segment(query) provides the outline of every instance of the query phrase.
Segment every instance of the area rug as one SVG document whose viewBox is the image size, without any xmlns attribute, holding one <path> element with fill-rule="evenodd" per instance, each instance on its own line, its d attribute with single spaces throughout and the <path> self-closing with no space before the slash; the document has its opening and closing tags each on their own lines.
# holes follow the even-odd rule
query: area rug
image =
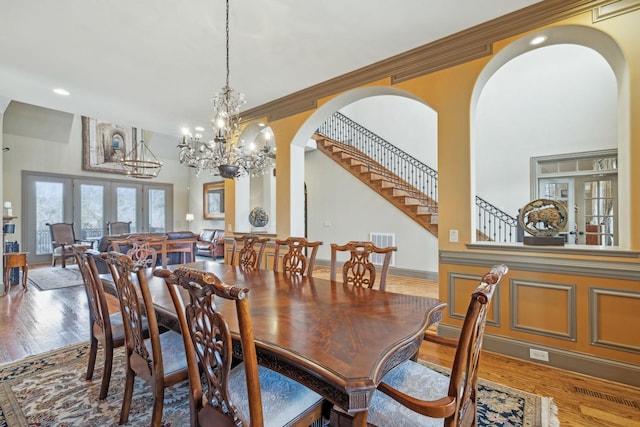
<svg viewBox="0 0 640 427">
<path fill-rule="evenodd" d="M 84 380 L 88 357 L 88 343 L 82 343 L 27 358 L 0 366 L 0 427 L 7 427 L 87 426 L 91 427 L 118 426 L 123 393 L 125 373 L 124 369 L 125 363 L 123 347 L 116 349 L 114 356 L 112 378 L 107 398 L 101 401 L 98 397 L 101 383 L 103 354 L 99 351 L 92 381 Z M 189 426 L 188 381 L 184 382 L 165 390 L 163 427 Z M 149 426 L 153 401 L 152 392 L 145 382 L 137 378 L 135 384 L 132 405 L 127 426 Z"/>
<path fill-rule="evenodd" d="M 76 265 L 67 265 L 66 268 L 56 267 L 42 267 L 28 270 L 28 282 L 42 291 L 64 288 L 74 286 L 83 285 L 83 282 L 81 274 Z"/>
<path fill-rule="evenodd" d="M 102 401 L 98 400 L 102 369 L 100 363 L 103 359 L 99 352 L 93 380 L 89 381 L 84 380 L 88 349 L 88 343 L 82 343 L 0 366 L 0 427 L 29 426 L 117 426 L 122 398 L 124 379 L 124 354 L 122 348 L 116 350 L 111 384 L 107 398 Z M 479 388 L 479 407 L 478 426 L 548 426 L 553 413 L 551 400 L 487 381 L 481 380 Z M 189 426 L 188 385 L 186 381 L 166 390 L 162 426 L 167 427 Z M 152 394 L 150 389 L 143 381 L 136 379 L 134 395 L 128 426 L 149 426 L 152 406 Z"/>
<path fill-rule="evenodd" d="M 557 407 L 551 397 L 544 397 L 479 378 L 478 383 L 478 396 L 477 419 L 478 426 L 514 426 L 559 427 L 559 422 L 557 416 Z M 445 375 L 449 375 L 450 369 L 439 366 L 423 360 L 419 360 L 420 363 Z"/>
</svg>

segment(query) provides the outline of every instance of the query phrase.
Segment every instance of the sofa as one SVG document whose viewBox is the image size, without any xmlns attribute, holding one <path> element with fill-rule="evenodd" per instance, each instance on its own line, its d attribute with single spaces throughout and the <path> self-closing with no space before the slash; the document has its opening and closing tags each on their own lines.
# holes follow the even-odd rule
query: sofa
<svg viewBox="0 0 640 427">
<path fill-rule="evenodd" d="M 193 233 L 189 231 L 176 231 L 164 233 L 150 233 L 115 235 L 103 236 L 93 252 L 99 274 L 107 274 L 109 271 L 105 261 L 100 257 L 100 253 L 114 250 L 113 249 L 112 241 L 123 241 L 137 236 L 144 237 L 157 238 L 159 248 L 164 241 L 166 252 L 167 264 L 179 264 L 185 262 L 195 262 L 195 245 L 198 237 Z M 123 245 L 119 245 L 120 252 L 125 253 L 130 249 L 130 246 Z M 162 258 L 159 254 L 156 266 L 162 265 Z"/>
<path fill-rule="evenodd" d="M 224 230 L 220 229 L 203 229 L 197 238 L 195 246 L 196 255 L 211 257 L 215 259 L 219 257 L 224 257 Z"/>
</svg>

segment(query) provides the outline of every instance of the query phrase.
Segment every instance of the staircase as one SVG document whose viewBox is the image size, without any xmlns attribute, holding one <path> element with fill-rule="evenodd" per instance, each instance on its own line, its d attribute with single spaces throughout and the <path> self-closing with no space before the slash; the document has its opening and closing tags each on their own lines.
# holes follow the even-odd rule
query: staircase
<svg viewBox="0 0 640 427">
<path fill-rule="evenodd" d="M 312 138 L 316 140 L 318 149 L 384 198 L 436 237 L 438 236 L 437 172 L 426 165 L 347 117 L 338 112 L 327 119 L 318 129 Z M 518 240 L 518 227 L 516 219 L 480 197 L 475 196 L 477 219 L 476 241 L 513 242 Z"/>
<path fill-rule="evenodd" d="M 358 149 L 328 138 L 323 135 L 316 133 L 312 138 L 316 140 L 318 149 L 324 153 L 365 184 L 371 188 L 436 237 L 438 236 L 437 212 L 437 201 L 428 196 L 409 184 Z"/>
</svg>

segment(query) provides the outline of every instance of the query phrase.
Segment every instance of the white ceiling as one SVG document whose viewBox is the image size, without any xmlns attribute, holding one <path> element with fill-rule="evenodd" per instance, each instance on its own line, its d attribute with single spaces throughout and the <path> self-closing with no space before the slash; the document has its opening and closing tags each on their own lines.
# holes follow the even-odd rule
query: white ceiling
<svg viewBox="0 0 640 427">
<path fill-rule="evenodd" d="M 179 0 L 0 0 L 0 97 L 72 113 L 86 115 L 170 135 L 179 135 L 183 125 L 210 127 L 210 97 L 225 84 L 225 1 Z M 244 93 L 247 101 L 244 109 L 252 108 L 338 76 L 538 2 L 533 0 L 406 0 L 393 2 L 380 0 L 230 0 L 230 86 Z M 56 87 L 66 88 L 71 96 L 62 97 L 51 92 Z"/>
</svg>

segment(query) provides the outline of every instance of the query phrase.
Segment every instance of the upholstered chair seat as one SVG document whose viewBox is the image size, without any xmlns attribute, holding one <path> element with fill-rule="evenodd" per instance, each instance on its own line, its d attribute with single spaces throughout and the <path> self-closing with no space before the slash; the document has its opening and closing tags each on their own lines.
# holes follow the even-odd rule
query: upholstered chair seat
<svg viewBox="0 0 640 427">
<path fill-rule="evenodd" d="M 122 317 L 120 312 L 116 312 L 109 315 L 110 320 L 111 324 L 111 329 L 113 340 L 116 340 L 124 342 L 125 334 L 125 329 Z M 149 328 L 146 325 L 145 328 Z M 146 318 L 144 320 L 146 323 Z"/>
<path fill-rule="evenodd" d="M 116 312 L 109 315 L 110 318 L 112 335 L 114 341 L 124 341 L 125 337 L 125 327 L 123 321 L 122 316 L 120 312 Z M 148 322 L 146 317 L 143 317 L 142 322 L 142 327 L 144 330 L 148 330 Z"/>
<path fill-rule="evenodd" d="M 185 368 L 185 364 L 184 343 L 181 334 L 173 331 L 167 331 L 159 334 L 159 337 L 162 350 L 162 359 L 164 375 L 169 376 L 174 373 L 179 372 Z M 152 353 L 152 348 L 151 339 L 144 340 L 148 351 Z"/>
<path fill-rule="evenodd" d="M 449 384 L 449 377 L 439 373 L 420 364 L 412 361 L 407 361 L 398 366 L 385 375 L 383 382 L 392 387 L 420 400 L 433 401 L 447 395 Z M 390 397 L 380 391 L 376 391 L 370 403 L 367 421 L 371 424 L 382 427 L 421 427 L 444 426 L 444 418 L 430 418 L 417 413 L 400 404 Z"/>
<path fill-rule="evenodd" d="M 260 388 L 263 404 L 264 427 L 274 427 L 289 426 L 308 408 L 316 406 L 322 402 L 322 397 L 301 384 L 289 378 L 262 366 L 258 366 L 260 382 Z M 245 364 L 241 363 L 231 371 L 229 381 L 229 389 L 231 400 L 237 406 L 239 418 L 247 422 L 250 420 L 247 384 L 245 373 Z"/>
</svg>

